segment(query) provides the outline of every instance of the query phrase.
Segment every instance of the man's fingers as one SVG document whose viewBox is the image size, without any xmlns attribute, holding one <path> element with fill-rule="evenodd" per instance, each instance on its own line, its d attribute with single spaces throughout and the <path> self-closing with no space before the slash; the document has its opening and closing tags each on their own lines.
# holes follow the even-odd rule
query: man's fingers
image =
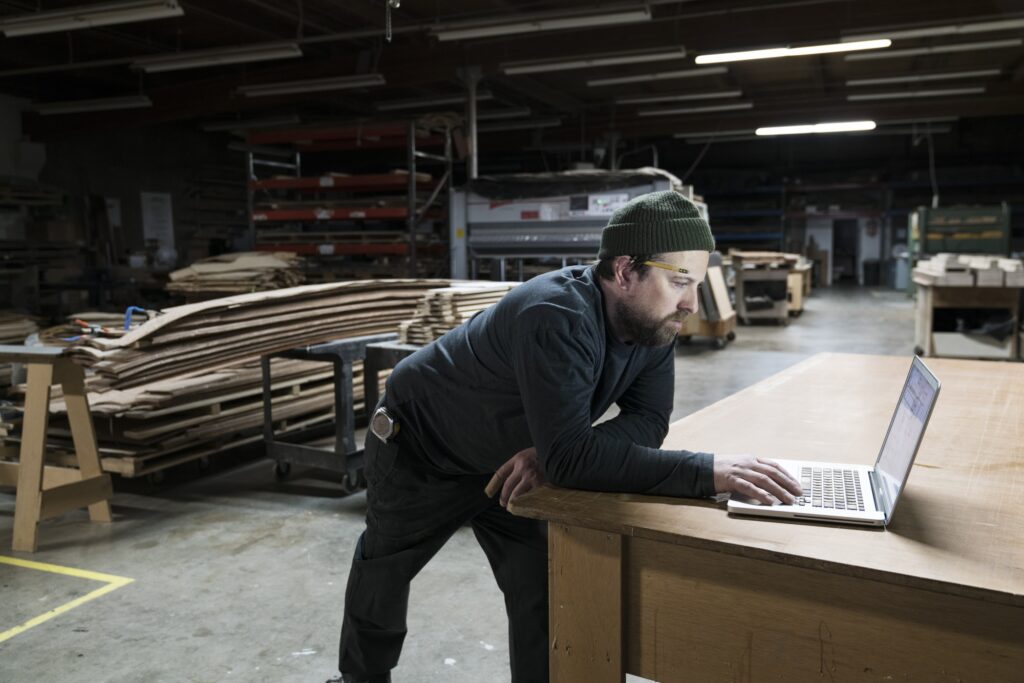
<svg viewBox="0 0 1024 683">
<path fill-rule="evenodd" d="M 764 504 L 772 505 L 780 501 L 779 500 L 752 482 L 746 479 L 739 478 L 736 483 L 736 487 L 741 494 L 748 498 L 756 500 Z"/>
<path fill-rule="evenodd" d="M 490 479 L 485 488 L 485 495 L 489 498 L 493 497 L 500 489 L 504 480 L 504 479 L 499 470 Z"/>
<path fill-rule="evenodd" d="M 784 475 L 784 471 L 765 464 L 758 464 L 750 469 L 765 479 L 762 481 L 755 482 L 781 499 L 788 502 L 791 498 L 802 493 L 800 486 L 789 477 Z"/>
<path fill-rule="evenodd" d="M 501 491 L 500 501 L 501 507 L 506 507 L 511 496 L 516 487 L 522 480 L 522 474 L 519 472 L 515 472 L 506 479 Z"/>
<path fill-rule="evenodd" d="M 492 497 L 497 493 L 502 485 L 514 468 L 514 464 L 515 456 L 501 465 L 489 481 L 485 488 L 485 496 Z"/>
<path fill-rule="evenodd" d="M 519 496 L 528 492 L 537 486 L 538 482 L 532 479 L 522 478 L 512 491 L 508 499 L 510 501 L 514 501 Z"/>
<path fill-rule="evenodd" d="M 788 490 L 796 495 L 802 494 L 802 487 L 799 481 L 787 470 L 778 463 L 772 460 L 758 458 L 758 462 L 762 464 L 773 468 L 784 475 L 784 479 L 775 478 L 781 482 Z"/>
</svg>

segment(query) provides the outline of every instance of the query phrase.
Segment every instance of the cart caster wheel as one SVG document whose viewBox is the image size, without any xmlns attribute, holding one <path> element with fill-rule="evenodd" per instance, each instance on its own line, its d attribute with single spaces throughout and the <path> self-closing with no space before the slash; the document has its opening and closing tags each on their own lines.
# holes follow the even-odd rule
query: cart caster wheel
<svg viewBox="0 0 1024 683">
<path fill-rule="evenodd" d="M 725 338 L 729 341 L 734 341 L 736 337 L 736 336 L 735 332 L 729 331 Z"/>
<path fill-rule="evenodd" d="M 914 350 L 914 354 L 917 356 L 924 356 L 924 350 L 920 347 L 915 345 Z"/>
<path fill-rule="evenodd" d="M 684 345 L 689 345 L 692 341 L 692 336 L 690 335 L 677 336 L 678 343 Z"/>
<path fill-rule="evenodd" d="M 720 350 L 725 348 L 726 344 L 726 340 L 720 337 L 714 339 L 714 345 L 715 349 Z"/>
<path fill-rule="evenodd" d="M 289 476 L 291 469 L 291 463 L 280 461 L 274 463 L 274 476 L 279 482 L 285 479 Z"/>
<path fill-rule="evenodd" d="M 362 475 L 362 472 L 358 472 L 354 477 L 346 473 L 341 480 L 341 486 L 343 493 L 347 495 L 355 493 L 365 487 L 365 480 Z"/>
</svg>

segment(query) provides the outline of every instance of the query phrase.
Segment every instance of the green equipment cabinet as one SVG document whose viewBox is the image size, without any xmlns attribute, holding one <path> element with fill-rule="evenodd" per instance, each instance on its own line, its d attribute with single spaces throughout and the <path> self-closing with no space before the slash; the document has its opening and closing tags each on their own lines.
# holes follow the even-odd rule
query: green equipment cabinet
<svg viewBox="0 0 1024 683">
<path fill-rule="evenodd" d="M 910 251 L 915 260 L 939 253 L 1010 255 L 1010 211 L 1007 202 L 997 206 L 934 208 L 919 207 L 910 217 Z"/>
</svg>

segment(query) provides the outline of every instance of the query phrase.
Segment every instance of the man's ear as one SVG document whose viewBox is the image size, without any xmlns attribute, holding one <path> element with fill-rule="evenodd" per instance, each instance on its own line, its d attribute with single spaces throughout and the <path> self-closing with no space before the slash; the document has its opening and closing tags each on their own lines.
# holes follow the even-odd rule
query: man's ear
<svg viewBox="0 0 1024 683">
<path fill-rule="evenodd" d="M 616 257 L 613 266 L 616 286 L 624 290 L 628 290 L 636 279 L 636 273 L 629 268 L 631 261 L 631 257 L 625 255 Z"/>
</svg>

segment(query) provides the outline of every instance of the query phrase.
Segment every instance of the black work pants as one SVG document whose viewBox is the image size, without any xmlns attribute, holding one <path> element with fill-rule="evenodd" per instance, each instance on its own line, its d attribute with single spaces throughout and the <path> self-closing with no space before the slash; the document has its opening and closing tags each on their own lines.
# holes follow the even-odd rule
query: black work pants
<svg viewBox="0 0 1024 683">
<path fill-rule="evenodd" d="M 542 683 L 548 680 L 547 544 L 545 523 L 512 515 L 483 493 L 489 476 L 444 474 L 425 464 L 421 457 L 393 441 L 386 444 L 368 433 L 365 468 L 367 483 L 367 527 L 358 541 L 347 586 L 338 666 L 342 672 L 365 676 L 385 674 L 397 665 L 405 635 L 410 582 L 461 525 L 469 522 L 488 559 L 504 598 L 508 619 L 512 683 Z"/>
</svg>

